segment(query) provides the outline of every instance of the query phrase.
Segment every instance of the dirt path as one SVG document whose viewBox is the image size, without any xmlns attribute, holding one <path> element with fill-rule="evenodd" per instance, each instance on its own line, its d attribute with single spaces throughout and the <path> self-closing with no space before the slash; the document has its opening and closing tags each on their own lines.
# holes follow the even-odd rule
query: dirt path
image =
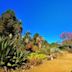
<svg viewBox="0 0 72 72">
<path fill-rule="evenodd" d="M 71 72 L 72 70 L 72 54 L 70 53 L 65 53 L 67 54 L 63 54 L 65 55 L 61 57 L 52 61 L 47 61 L 42 64 L 38 66 L 34 67 L 31 69 L 25 72 Z"/>
</svg>

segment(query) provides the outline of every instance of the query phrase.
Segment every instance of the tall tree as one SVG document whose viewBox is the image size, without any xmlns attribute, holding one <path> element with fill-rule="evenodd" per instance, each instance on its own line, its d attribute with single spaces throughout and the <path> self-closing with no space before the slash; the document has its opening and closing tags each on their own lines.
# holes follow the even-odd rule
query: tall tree
<svg viewBox="0 0 72 72">
<path fill-rule="evenodd" d="M 16 35 L 16 34 L 21 33 L 22 29 L 21 23 L 22 24 L 16 17 L 14 11 L 10 10 L 7 10 L 7 11 L 3 13 L 0 17 L 0 35 L 8 36 L 9 34 Z"/>
</svg>

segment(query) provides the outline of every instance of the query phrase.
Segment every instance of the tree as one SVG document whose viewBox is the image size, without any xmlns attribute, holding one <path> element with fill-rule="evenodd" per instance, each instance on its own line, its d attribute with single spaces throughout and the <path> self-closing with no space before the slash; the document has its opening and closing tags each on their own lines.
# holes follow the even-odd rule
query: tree
<svg viewBox="0 0 72 72">
<path fill-rule="evenodd" d="M 60 35 L 60 36 L 63 40 L 62 44 L 65 45 L 72 45 L 72 32 L 65 32 Z"/>
<path fill-rule="evenodd" d="M 38 32 L 37 34 L 36 32 L 33 37 L 33 42 L 36 46 L 37 42 L 37 39 L 39 36 Z"/>
<path fill-rule="evenodd" d="M 55 43 L 51 43 L 50 46 L 53 47 L 59 47 L 60 46 L 57 42 Z"/>
<path fill-rule="evenodd" d="M 23 38 L 24 43 L 26 43 L 26 44 L 30 42 L 31 40 L 31 33 L 30 32 L 26 32 L 26 33 Z"/>
<path fill-rule="evenodd" d="M 65 40 L 71 40 L 72 38 L 72 32 L 64 32 L 60 35 L 60 39 L 61 38 Z"/>
<path fill-rule="evenodd" d="M 43 40 L 42 44 L 42 48 L 43 46 L 45 48 L 50 46 L 50 44 L 45 40 Z"/>
<path fill-rule="evenodd" d="M 14 11 L 10 10 L 8 10 L 2 14 L 0 18 L 0 35 L 7 36 L 10 34 L 14 35 L 13 36 L 17 34 L 22 32 L 22 25 L 20 24 L 22 24 L 16 17 Z"/>
<path fill-rule="evenodd" d="M 38 32 L 37 34 L 36 32 L 33 37 L 35 39 L 39 36 Z"/>
</svg>

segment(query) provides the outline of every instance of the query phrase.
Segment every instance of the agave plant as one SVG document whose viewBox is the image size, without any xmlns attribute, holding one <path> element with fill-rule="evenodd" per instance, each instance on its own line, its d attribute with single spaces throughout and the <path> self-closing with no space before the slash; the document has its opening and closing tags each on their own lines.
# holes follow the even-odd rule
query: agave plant
<svg viewBox="0 0 72 72">
<path fill-rule="evenodd" d="M 0 37 L 0 66 L 10 68 L 14 68 L 18 67 L 23 64 L 24 64 L 24 62 L 26 58 L 27 52 L 17 49 L 15 45 L 14 46 L 14 41 L 11 40 L 7 38 Z"/>
</svg>

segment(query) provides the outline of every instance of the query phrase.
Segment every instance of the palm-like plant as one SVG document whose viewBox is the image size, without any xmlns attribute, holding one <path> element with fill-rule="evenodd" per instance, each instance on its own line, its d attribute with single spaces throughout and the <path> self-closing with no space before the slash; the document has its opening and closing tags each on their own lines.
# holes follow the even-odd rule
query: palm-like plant
<svg viewBox="0 0 72 72">
<path fill-rule="evenodd" d="M 33 37 L 33 41 L 35 45 L 37 43 L 37 39 L 39 36 L 38 32 L 37 34 L 36 32 Z"/>
<path fill-rule="evenodd" d="M 43 40 L 42 45 L 43 48 L 49 47 L 51 45 L 45 40 Z"/>
<path fill-rule="evenodd" d="M 30 32 L 26 32 L 25 36 L 23 38 L 24 43 L 26 43 L 26 44 L 30 42 L 31 40 L 31 35 L 30 37 L 31 33 Z"/>
</svg>

